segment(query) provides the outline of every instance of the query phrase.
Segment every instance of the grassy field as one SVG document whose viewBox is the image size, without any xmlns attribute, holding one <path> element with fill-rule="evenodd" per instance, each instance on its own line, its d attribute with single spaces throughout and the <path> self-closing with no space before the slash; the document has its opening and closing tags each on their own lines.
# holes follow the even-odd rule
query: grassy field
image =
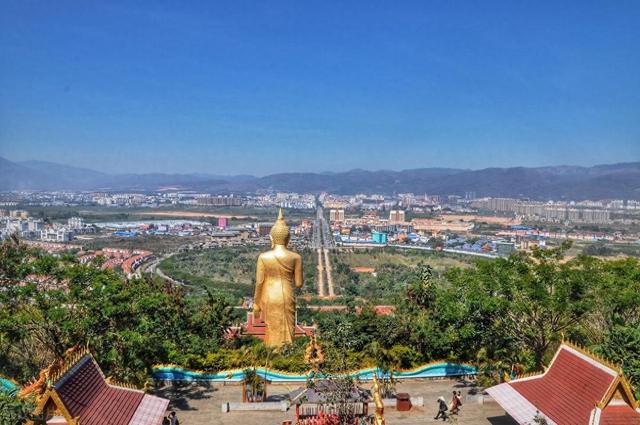
<svg viewBox="0 0 640 425">
<path fill-rule="evenodd" d="M 453 266 L 464 267 L 470 265 L 469 260 L 466 260 L 461 256 L 450 255 L 445 253 L 435 253 L 426 251 L 412 250 L 401 250 L 393 248 L 364 249 L 342 249 L 334 254 L 334 259 L 353 267 L 370 267 L 377 268 L 382 265 L 392 263 L 396 265 L 413 267 L 422 262 L 431 265 L 435 270 L 442 271 Z"/>
<path fill-rule="evenodd" d="M 604 259 L 611 259 L 617 257 L 626 257 L 624 256 L 640 257 L 640 244 L 632 243 L 626 243 L 618 242 L 614 243 L 610 242 L 574 242 L 567 253 L 567 258 L 572 258 L 578 255 L 583 254 L 589 255 Z"/>
<path fill-rule="evenodd" d="M 406 285 L 410 280 L 415 278 L 416 267 L 420 264 L 430 265 L 438 276 L 453 267 L 469 267 L 475 260 L 469 257 L 454 254 L 429 252 L 415 250 L 401 250 L 393 248 L 377 248 L 364 250 L 342 249 L 332 253 L 333 275 L 338 294 L 344 297 L 354 297 L 362 301 L 367 301 L 379 304 L 396 304 L 404 293 Z M 375 269 L 374 273 L 359 273 L 354 271 L 353 267 L 369 267 Z"/>
<path fill-rule="evenodd" d="M 454 255 L 416 251 L 402 251 L 392 248 L 355 251 L 343 250 L 332 252 L 333 274 L 338 296 L 335 300 L 318 300 L 315 296 L 316 265 L 317 253 L 307 248 L 298 252 L 303 256 L 304 284 L 303 289 L 298 292 L 312 304 L 323 303 L 344 304 L 347 297 L 352 296 L 362 300 L 368 299 L 377 303 L 393 302 L 397 295 L 401 293 L 407 280 L 411 278 L 416 266 L 421 263 L 428 264 L 439 274 L 452 267 L 468 267 L 473 260 Z M 196 288 L 203 287 L 228 294 L 239 301 L 244 296 L 252 296 L 254 290 L 256 261 L 259 254 L 267 247 L 247 247 L 215 248 L 179 253 L 162 261 L 159 266 L 164 273 L 173 278 Z M 372 267 L 376 269 L 376 275 L 352 272 L 352 268 L 357 266 Z"/>
<path fill-rule="evenodd" d="M 215 248 L 191 251 L 177 254 L 162 261 L 159 266 L 167 276 L 195 287 L 206 287 L 210 289 L 227 293 L 238 299 L 244 296 L 252 296 L 255 286 L 255 274 L 257 257 L 267 247 L 246 246 L 240 247 Z M 301 294 L 306 292 L 313 291 L 313 283 L 315 279 L 315 263 L 313 259 L 313 253 L 309 250 L 304 250 L 300 253 L 303 257 L 304 286 Z"/>
<path fill-rule="evenodd" d="M 255 263 L 260 251 L 255 247 L 241 247 L 237 248 L 227 248 L 209 249 L 198 251 L 191 251 L 177 254 L 162 261 L 159 266 L 163 272 L 172 278 L 195 287 L 205 287 L 211 290 L 218 290 L 230 294 L 239 301 L 242 297 L 252 295 L 255 272 Z"/>
</svg>

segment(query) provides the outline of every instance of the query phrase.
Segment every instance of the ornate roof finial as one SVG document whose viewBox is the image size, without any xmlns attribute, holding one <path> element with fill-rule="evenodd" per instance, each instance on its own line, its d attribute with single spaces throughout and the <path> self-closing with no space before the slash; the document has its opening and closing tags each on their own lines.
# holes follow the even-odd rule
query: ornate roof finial
<svg viewBox="0 0 640 425">
<path fill-rule="evenodd" d="M 314 371 L 317 372 L 319 371 L 319 367 L 324 361 L 324 354 L 322 350 L 321 345 L 318 343 L 315 331 L 311 336 L 308 344 L 305 350 L 305 363 L 311 365 Z"/>
</svg>

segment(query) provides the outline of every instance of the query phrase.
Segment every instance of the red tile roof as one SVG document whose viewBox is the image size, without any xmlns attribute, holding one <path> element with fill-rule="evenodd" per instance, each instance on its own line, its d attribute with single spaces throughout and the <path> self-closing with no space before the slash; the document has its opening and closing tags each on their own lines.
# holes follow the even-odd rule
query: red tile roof
<svg viewBox="0 0 640 425">
<path fill-rule="evenodd" d="M 52 386 L 73 418 L 79 416 L 81 425 L 128 425 L 132 420 L 141 406 L 145 411 L 145 416 L 155 418 L 153 423 L 148 421 L 148 425 L 154 425 L 159 424 L 168 404 L 168 400 L 152 397 L 156 402 L 152 404 L 155 411 L 149 413 L 149 401 L 142 401 L 153 396 L 147 396 L 142 391 L 114 386 L 107 383 L 99 367 L 91 355 L 85 355 L 60 379 Z"/>
<path fill-rule="evenodd" d="M 626 405 L 609 405 L 602 410 L 599 425 L 636 425 L 640 424 L 640 412 L 625 404 Z"/>
<path fill-rule="evenodd" d="M 489 388 L 487 392 L 520 424 L 531 423 L 537 414 L 546 418 L 550 424 L 567 425 L 589 424 L 594 425 L 640 425 L 640 411 L 636 411 L 637 403 L 625 378 L 617 368 L 579 348 L 563 343 L 558 350 L 547 370 L 540 375 L 518 379 Z"/>
<path fill-rule="evenodd" d="M 91 356 L 85 356 L 58 382 L 54 386 L 65 406 L 74 417 L 80 417 L 83 425 L 126 425 L 134 414 L 144 395 L 142 391 L 126 389 L 111 386 L 107 384 L 98 366 Z"/>
<path fill-rule="evenodd" d="M 130 421 L 128 425 L 140 425 L 159 424 L 163 421 L 164 414 L 167 408 L 168 400 L 158 397 L 145 394 L 144 398 L 136 410 L 135 414 Z"/>
<path fill-rule="evenodd" d="M 600 425 L 640 425 L 640 410 L 635 410 L 630 406 L 625 404 L 623 405 L 610 405 L 604 408 L 600 417 Z"/>
<path fill-rule="evenodd" d="M 554 361 L 546 373 L 538 377 L 525 380 L 512 382 L 511 386 L 542 412 L 558 424 L 586 424 L 596 404 L 600 402 L 617 376 L 601 369 L 567 349 L 561 349 Z"/>
</svg>

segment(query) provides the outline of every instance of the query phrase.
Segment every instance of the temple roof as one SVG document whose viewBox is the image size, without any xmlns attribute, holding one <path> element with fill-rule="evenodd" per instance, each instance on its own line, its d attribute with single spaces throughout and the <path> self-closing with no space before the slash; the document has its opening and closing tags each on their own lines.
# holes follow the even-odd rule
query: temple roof
<svg viewBox="0 0 640 425">
<path fill-rule="evenodd" d="M 77 418 L 79 425 L 160 425 L 170 400 L 168 400 L 146 394 L 142 390 L 111 384 L 106 380 L 100 368 L 91 354 L 86 353 L 71 364 L 65 366 L 65 371 L 51 380 L 50 386 L 40 399 L 37 410 L 42 411 L 48 403 L 54 403 L 67 419 Z"/>
<path fill-rule="evenodd" d="M 609 405 L 602 410 L 599 422 L 600 425 L 623 425 L 636 424 L 640 423 L 640 413 L 635 409 L 628 405 Z"/>
<path fill-rule="evenodd" d="M 626 379 L 618 368 L 574 345 L 562 343 L 547 370 L 543 374 L 516 379 L 490 388 L 486 391 L 520 424 L 530 423 L 538 415 L 547 419 L 549 424 L 611 424 L 640 424 L 640 410 Z"/>
</svg>

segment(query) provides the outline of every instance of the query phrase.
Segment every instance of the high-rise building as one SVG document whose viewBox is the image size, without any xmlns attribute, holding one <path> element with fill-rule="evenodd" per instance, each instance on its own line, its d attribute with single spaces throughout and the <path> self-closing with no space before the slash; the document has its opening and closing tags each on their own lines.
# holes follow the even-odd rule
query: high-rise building
<svg viewBox="0 0 640 425">
<path fill-rule="evenodd" d="M 515 199 L 507 198 L 490 198 L 488 201 L 488 209 L 496 211 L 504 211 L 502 212 L 514 211 L 517 202 Z"/>
<path fill-rule="evenodd" d="M 343 209 L 331 209 L 329 213 L 329 218 L 331 222 L 344 222 L 345 218 L 344 211 Z"/>
<path fill-rule="evenodd" d="M 33 232 L 38 232 L 42 231 L 43 227 L 43 221 L 39 219 L 35 219 L 29 218 L 27 222 L 28 224 L 28 231 Z"/>
<path fill-rule="evenodd" d="M 389 218 L 389 222 L 392 223 L 404 223 L 405 221 L 405 211 L 403 210 L 391 210 L 390 213 Z"/>
<path fill-rule="evenodd" d="M 228 196 L 219 196 L 202 197 L 198 198 L 197 201 L 198 205 L 207 206 L 242 206 L 242 199 L 238 197 L 232 195 Z"/>
<path fill-rule="evenodd" d="M 218 220 L 218 227 L 224 228 L 228 227 L 229 223 L 229 221 L 228 217 L 219 217 Z"/>
<path fill-rule="evenodd" d="M 83 218 L 79 217 L 72 217 L 68 219 L 68 224 L 69 228 L 74 229 L 80 229 L 84 227 L 84 222 Z"/>
<path fill-rule="evenodd" d="M 584 209 L 586 210 L 582 210 L 582 221 L 586 223 L 602 224 L 610 221 L 610 212 L 606 210 Z"/>
<path fill-rule="evenodd" d="M 11 210 L 10 212 L 10 216 L 16 218 L 27 219 L 29 215 L 27 211 L 21 210 Z"/>
<path fill-rule="evenodd" d="M 255 226 L 257 227 L 257 231 L 259 236 L 268 236 L 270 233 L 271 229 L 273 225 L 272 223 L 259 223 Z"/>
<path fill-rule="evenodd" d="M 568 209 L 567 212 L 567 220 L 570 222 L 578 222 L 582 221 L 581 219 L 581 215 L 580 210 L 576 209 Z"/>
</svg>

